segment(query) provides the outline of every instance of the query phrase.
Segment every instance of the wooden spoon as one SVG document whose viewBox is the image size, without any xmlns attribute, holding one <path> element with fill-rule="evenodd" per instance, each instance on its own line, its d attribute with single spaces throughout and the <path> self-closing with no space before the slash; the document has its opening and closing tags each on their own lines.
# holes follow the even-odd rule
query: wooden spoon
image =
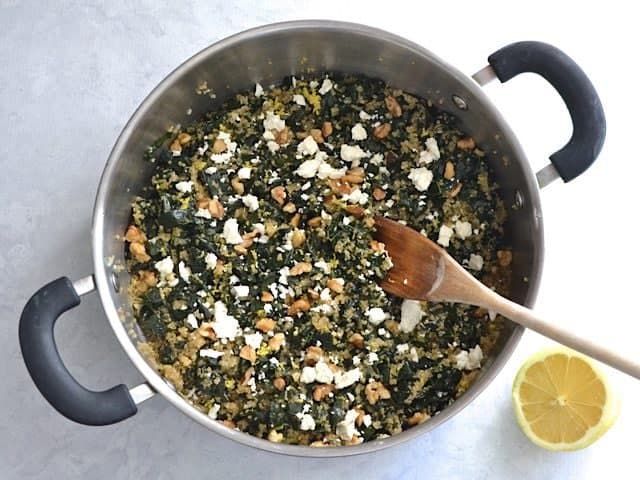
<svg viewBox="0 0 640 480">
<path fill-rule="evenodd" d="M 640 379 L 640 364 L 622 356 L 613 350 L 607 349 L 588 339 L 582 338 L 559 325 L 539 318 L 531 310 L 501 296 L 477 280 L 458 263 L 442 248 L 418 232 L 404 225 L 384 217 L 376 216 L 376 239 L 384 244 L 393 262 L 393 267 L 382 281 L 381 286 L 386 292 L 408 299 L 421 300 L 443 301 L 475 305 L 500 314 L 521 325 L 593 358 L 636 378 Z"/>
</svg>

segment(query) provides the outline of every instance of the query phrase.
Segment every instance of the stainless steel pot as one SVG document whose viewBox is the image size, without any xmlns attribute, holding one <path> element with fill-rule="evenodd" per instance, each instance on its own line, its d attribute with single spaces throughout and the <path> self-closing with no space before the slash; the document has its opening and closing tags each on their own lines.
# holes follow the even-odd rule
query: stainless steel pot
<svg viewBox="0 0 640 480">
<path fill-rule="evenodd" d="M 319 457 L 349 455 L 370 452 L 397 444 L 432 430 L 465 407 L 489 384 L 511 355 L 524 329 L 509 322 L 496 349 L 469 390 L 445 410 L 428 421 L 395 436 L 354 446 L 322 449 L 278 444 L 227 428 L 190 405 L 147 362 L 136 347 L 143 335 L 132 317 L 126 292 L 129 279 L 125 271 L 117 267 L 125 264 L 123 234 L 129 222 L 132 199 L 150 177 L 150 164 L 142 160 L 146 148 L 172 125 L 185 124 L 217 106 L 236 91 L 252 88 L 257 81 L 265 85 L 278 82 L 287 75 L 324 70 L 360 73 L 382 79 L 409 92 L 427 98 L 458 117 L 465 128 L 488 153 L 504 198 L 511 205 L 506 234 L 514 249 L 512 299 L 532 307 L 537 292 L 543 261 L 543 230 L 538 189 L 559 176 L 567 182 L 589 167 L 599 152 L 604 139 L 605 127 L 602 107 L 589 80 L 575 63 L 554 47 L 536 42 L 515 43 L 489 56 L 489 65 L 470 78 L 419 45 L 383 31 L 361 25 L 328 21 L 302 21 L 269 25 L 241 33 L 216 43 L 187 60 L 156 87 L 135 112 L 118 139 L 109 158 L 99 186 L 93 214 L 93 247 L 94 275 L 73 283 L 63 277 L 43 287 L 28 301 L 20 321 L 19 335 L 24 360 L 37 387 L 49 402 L 64 416 L 86 425 L 103 425 L 117 422 L 137 413 L 137 404 L 158 393 L 190 417 L 215 432 L 244 444 L 278 453 Z M 80 296 L 97 289 L 108 319 L 122 347 L 148 382 L 128 390 L 123 384 L 103 392 L 89 391 L 76 382 L 61 362 L 53 337 L 53 327 L 60 314 L 80 303 Z M 551 156 L 551 163 L 535 176 L 514 134 L 479 86 L 497 77 L 503 82 L 522 72 L 537 72 L 546 78 L 562 96 L 572 116 L 575 131 L 567 147 Z M 205 80 L 216 96 L 196 94 L 196 87 Z"/>
</svg>

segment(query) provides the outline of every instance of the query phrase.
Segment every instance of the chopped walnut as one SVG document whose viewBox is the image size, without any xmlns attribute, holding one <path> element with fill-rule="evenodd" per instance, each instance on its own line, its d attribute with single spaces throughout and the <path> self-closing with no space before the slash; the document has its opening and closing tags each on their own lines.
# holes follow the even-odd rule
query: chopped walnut
<svg viewBox="0 0 640 480">
<path fill-rule="evenodd" d="M 309 302 L 306 298 L 302 298 L 294 301 L 288 308 L 288 315 L 292 316 L 297 314 L 297 313 L 309 311 L 311 307 Z"/>
<path fill-rule="evenodd" d="M 334 278 L 333 278 L 327 281 L 327 288 L 336 293 L 342 293 L 344 290 L 344 281 Z"/>
<path fill-rule="evenodd" d="M 388 110 L 394 118 L 395 117 L 400 117 L 402 114 L 402 109 L 395 97 L 391 96 L 387 96 L 385 99 L 385 104 Z"/>
<path fill-rule="evenodd" d="M 286 382 L 283 377 L 278 377 L 274 379 L 273 384 L 276 389 L 280 391 L 283 391 L 286 386 Z"/>
<path fill-rule="evenodd" d="M 271 318 L 266 317 L 268 318 L 263 318 L 259 319 L 256 323 L 256 328 L 261 331 L 265 333 L 269 332 L 274 330 L 276 325 L 276 321 Z"/>
<path fill-rule="evenodd" d="M 315 346 L 309 346 L 306 351 L 304 361 L 305 365 L 309 365 L 313 366 L 321 359 L 324 353 L 323 349 L 319 347 Z"/>
<path fill-rule="evenodd" d="M 127 230 L 125 236 L 125 240 L 132 243 L 144 243 L 147 239 L 145 234 L 134 225 L 130 225 Z"/>
<path fill-rule="evenodd" d="M 363 348 L 364 346 L 364 338 L 361 334 L 357 333 L 355 333 L 350 336 L 348 341 L 349 343 L 357 348 Z"/>
<path fill-rule="evenodd" d="M 325 121 L 324 123 L 323 121 L 321 132 L 323 136 L 325 138 L 331 135 L 333 131 L 333 127 L 331 122 L 327 121 Z"/>
<path fill-rule="evenodd" d="M 310 129 L 310 134 L 314 141 L 319 144 L 324 143 L 324 140 L 322 132 L 320 129 Z"/>
<path fill-rule="evenodd" d="M 335 385 L 331 384 L 321 384 L 316 386 L 315 385 L 312 395 L 314 401 L 321 401 L 332 393 L 335 389 Z"/>
<path fill-rule="evenodd" d="M 268 440 L 275 443 L 280 443 L 284 439 L 284 435 L 283 434 L 278 432 L 274 429 L 273 429 L 269 432 L 268 436 Z"/>
<path fill-rule="evenodd" d="M 373 405 L 377 403 L 381 399 L 388 399 L 392 397 L 388 389 L 380 382 L 371 382 L 366 385 L 365 390 L 365 395 L 369 403 Z"/>
<path fill-rule="evenodd" d="M 269 339 L 268 344 L 269 349 L 273 351 L 279 351 L 279 350 L 284 343 L 285 341 L 285 335 L 282 333 L 276 333 L 274 336 Z"/>
<path fill-rule="evenodd" d="M 387 123 L 384 123 L 374 128 L 373 132 L 373 136 L 378 139 L 383 139 L 387 137 L 390 133 L 391 131 L 391 124 Z"/>
<path fill-rule="evenodd" d="M 448 161 L 445 166 L 444 174 L 444 178 L 447 179 L 452 179 L 455 175 L 455 168 L 452 162 Z"/>
<path fill-rule="evenodd" d="M 227 145 L 224 141 L 223 139 L 216 139 L 212 147 L 212 150 L 214 154 L 219 154 L 225 152 L 227 149 Z"/>
<path fill-rule="evenodd" d="M 512 251 L 510 250 L 498 250 L 496 253 L 499 265 L 503 267 L 506 267 L 510 265 L 512 261 Z"/>
<path fill-rule="evenodd" d="M 466 138 L 459 139 L 456 144 L 458 148 L 469 151 L 474 149 L 476 146 L 474 139 L 470 137 L 466 137 Z"/>
<path fill-rule="evenodd" d="M 414 426 L 423 423 L 430 418 L 430 415 L 426 413 L 422 412 L 415 412 L 411 417 L 407 419 L 407 423 L 411 426 Z"/>
<path fill-rule="evenodd" d="M 297 262 L 290 270 L 290 275 L 293 276 L 297 276 L 302 274 L 305 273 L 311 272 L 312 268 L 312 264 L 305 262 Z"/>
<path fill-rule="evenodd" d="M 150 261 L 151 257 L 147 254 L 145 246 L 143 243 L 134 242 L 129 244 L 129 249 L 132 255 L 136 261 L 143 263 Z"/>
<path fill-rule="evenodd" d="M 383 189 L 379 188 L 375 188 L 372 193 L 374 199 L 379 201 L 385 199 L 386 195 L 386 193 Z"/>
<path fill-rule="evenodd" d="M 241 349 L 239 354 L 240 358 L 242 358 L 252 363 L 252 364 L 255 363 L 257 357 L 255 349 L 249 345 L 244 345 Z"/>
<path fill-rule="evenodd" d="M 274 299 L 273 295 L 269 292 L 267 291 L 263 291 L 261 295 L 261 301 L 264 302 L 272 302 Z"/>
<path fill-rule="evenodd" d="M 306 236 L 304 230 L 299 230 L 297 229 L 293 231 L 291 241 L 293 248 L 297 248 L 301 247 L 304 243 L 306 239 Z"/>
<path fill-rule="evenodd" d="M 271 191 L 271 195 L 274 200 L 280 205 L 284 205 L 285 200 L 287 196 L 286 189 L 282 186 L 276 186 L 278 187 L 274 187 Z"/>
</svg>

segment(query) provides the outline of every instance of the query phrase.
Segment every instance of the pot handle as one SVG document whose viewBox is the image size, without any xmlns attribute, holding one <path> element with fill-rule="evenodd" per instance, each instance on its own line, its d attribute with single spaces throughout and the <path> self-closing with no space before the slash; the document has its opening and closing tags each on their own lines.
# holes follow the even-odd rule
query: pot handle
<svg viewBox="0 0 640 480">
<path fill-rule="evenodd" d="M 134 415 L 137 411 L 136 404 L 126 386 L 121 384 L 104 391 L 91 391 L 79 384 L 66 368 L 58 352 L 54 336 L 54 326 L 59 317 L 66 311 L 80 304 L 80 295 L 93 290 L 93 279 L 89 276 L 90 286 L 79 282 L 75 285 L 66 277 L 61 277 L 38 290 L 28 301 L 21 315 L 19 326 L 19 338 L 22 354 L 27 368 L 37 388 L 45 398 L 56 410 L 69 419 L 82 424 L 97 426 L 113 424 Z"/>
<path fill-rule="evenodd" d="M 556 47 L 545 43 L 533 41 L 524 41 L 508 45 L 489 56 L 488 61 L 498 79 L 503 83 L 519 74 L 527 72 L 537 73 L 547 80 L 559 93 L 568 109 L 573 125 L 573 132 L 568 144 L 550 156 L 551 164 L 539 172 L 538 180 L 542 187 L 560 176 L 567 183 L 588 169 L 598 156 L 602 148 L 606 133 L 606 124 L 604 111 L 598 95 L 592 83 L 582 69 L 568 56 Z"/>
</svg>

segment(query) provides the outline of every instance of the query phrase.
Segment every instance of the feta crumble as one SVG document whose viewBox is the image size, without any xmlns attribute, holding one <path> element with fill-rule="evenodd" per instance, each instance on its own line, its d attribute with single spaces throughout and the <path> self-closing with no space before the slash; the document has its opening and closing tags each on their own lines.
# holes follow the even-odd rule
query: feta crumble
<svg viewBox="0 0 640 480">
<path fill-rule="evenodd" d="M 248 208 L 250 212 L 252 212 L 258 210 L 259 206 L 259 201 L 257 197 L 251 194 L 248 194 L 244 196 L 243 195 L 242 200 L 243 204 Z"/>
<path fill-rule="evenodd" d="M 423 312 L 419 301 L 406 299 L 402 301 L 401 310 L 400 330 L 405 333 L 408 333 L 413 331 L 422 318 Z"/>
<path fill-rule="evenodd" d="M 259 348 L 261 344 L 263 339 L 263 335 L 261 333 L 255 332 L 257 333 L 250 334 L 246 334 L 244 335 L 245 343 L 246 344 L 257 350 Z"/>
<path fill-rule="evenodd" d="M 316 372 L 314 367 L 306 366 L 302 369 L 300 376 L 300 382 L 307 384 L 309 384 L 315 382 L 316 378 Z"/>
<path fill-rule="evenodd" d="M 351 132 L 351 136 L 354 141 L 358 141 L 365 140 L 367 137 L 367 133 L 365 129 L 362 125 L 361 123 L 357 123 L 352 127 Z"/>
<path fill-rule="evenodd" d="M 365 313 L 369 318 L 369 322 L 375 325 L 379 325 L 384 321 L 386 317 L 386 313 L 379 307 L 375 307 L 367 310 Z"/>
<path fill-rule="evenodd" d="M 456 234 L 460 239 L 464 240 L 472 234 L 472 226 L 469 222 L 457 220 L 454 227 Z"/>
<path fill-rule="evenodd" d="M 193 182 L 191 181 L 180 181 L 175 184 L 175 188 L 180 192 L 185 193 L 190 193 L 192 190 L 193 186 Z"/>
<path fill-rule="evenodd" d="M 306 101 L 303 95 L 299 94 L 294 94 L 292 98 L 294 102 L 295 103 L 300 106 L 306 106 Z"/>
<path fill-rule="evenodd" d="M 224 352 L 218 351 L 211 349 L 201 349 L 198 354 L 202 357 L 210 358 L 215 359 L 222 357 L 224 354 Z"/>
<path fill-rule="evenodd" d="M 243 285 L 234 285 L 231 289 L 233 296 L 240 299 L 246 298 L 249 296 L 249 292 L 250 292 L 249 286 Z"/>
<path fill-rule="evenodd" d="M 474 348 L 467 351 L 463 350 L 456 355 L 456 367 L 461 370 L 472 370 L 477 369 L 481 367 L 481 362 L 483 358 L 483 353 L 480 346 L 476 345 Z"/>
<path fill-rule="evenodd" d="M 216 403 L 210 408 L 208 412 L 208 416 L 213 419 L 216 420 L 221 407 L 220 405 Z"/>
<path fill-rule="evenodd" d="M 264 90 L 261 84 L 260 83 L 256 83 L 255 88 L 255 96 L 258 97 L 262 96 L 264 92 Z"/>
<path fill-rule="evenodd" d="M 186 282 L 184 283 L 190 283 L 190 279 L 189 278 L 191 274 L 191 270 L 188 266 L 187 267 L 183 261 L 180 261 L 178 267 L 179 274 L 181 278 Z"/>
<path fill-rule="evenodd" d="M 282 131 L 286 125 L 285 120 L 281 119 L 279 115 L 275 114 L 272 110 L 266 113 L 266 117 L 263 121 L 263 126 L 265 130 L 274 130 L 278 132 Z"/>
<path fill-rule="evenodd" d="M 196 329 L 199 327 L 198 322 L 194 314 L 193 313 L 189 313 L 186 319 L 187 324 L 191 327 L 191 328 Z"/>
<path fill-rule="evenodd" d="M 470 269 L 478 271 L 482 270 L 483 266 L 483 257 L 479 255 L 475 254 L 470 254 L 469 260 L 468 261 L 468 265 Z"/>
<path fill-rule="evenodd" d="M 320 95 L 324 95 L 330 91 L 333 87 L 333 83 L 330 79 L 326 78 L 323 81 L 323 82 L 318 91 L 319 94 L 320 92 Z"/>
<path fill-rule="evenodd" d="M 216 267 L 217 263 L 217 256 L 213 253 L 207 253 L 205 256 L 205 263 L 209 269 L 213 269 Z"/>
<path fill-rule="evenodd" d="M 445 247 L 448 247 L 450 243 L 450 240 L 453 234 L 453 229 L 448 226 L 443 224 L 440 228 L 437 243 Z"/>
<path fill-rule="evenodd" d="M 195 217 L 203 218 L 207 219 L 211 219 L 212 218 L 210 213 L 208 209 L 198 209 L 195 214 Z"/>
<path fill-rule="evenodd" d="M 226 305 L 220 301 L 216 301 L 214 305 L 214 321 L 212 326 L 218 338 L 234 339 L 238 334 L 239 330 L 239 323 L 235 317 L 228 315 L 228 311 Z"/>
<path fill-rule="evenodd" d="M 417 168 L 412 168 L 409 173 L 408 177 L 413 183 L 417 191 L 426 191 L 429 187 L 433 179 L 433 173 L 425 167 L 421 167 Z"/>
<path fill-rule="evenodd" d="M 356 167 L 360 164 L 360 160 L 366 157 L 367 153 L 358 145 L 353 146 L 345 144 L 341 145 L 340 154 L 341 159 L 350 163 L 351 161 L 352 167 Z"/>
<path fill-rule="evenodd" d="M 334 374 L 334 381 L 337 389 L 341 389 L 349 387 L 361 379 L 361 373 L 358 368 L 354 368 L 345 372 L 338 372 Z"/>
<path fill-rule="evenodd" d="M 251 168 L 249 167 L 243 167 L 239 169 L 237 174 L 239 179 L 250 179 L 251 173 Z"/>
<path fill-rule="evenodd" d="M 308 135 L 302 142 L 298 144 L 297 151 L 303 155 L 309 156 L 315 154 L 319 149 L 318 145 L 311 135 Z"/>
<path fill-rule="evenodd" d="M 310 414 L 305 413 L 301 415 L 300 422 L 300 429 L 304 431 L 310 431 L 315 429 L 316 425 L 316 424 L 313 418 Z"/>
<path fill-rule="evenodd" d="M 155 268 L 160 273 L 161 279 L 173 273 L 174 265 L 172 258 L 168 256 L 163 259 L 155 263 Z"/>
<path fill-rule="evenodd" d="M 346 441 L 351 440 L 354 436 L 359 434 L 359 433 L 355 426 L 355 422 L 359 415 L 359 412 L 354 409 L 352 409 L 346 412 L 344 419 L 337 423 L 336 428 L 336 433 L 341 439 Z"/>
<path fill-rule="evenodd" d="M 238 230 L 239 226 L 237 221 L 234 217 L 226 221 L 223 228 L 223 236 L 227 244 L 237 244 L 242 243 L 243 239 Z"/>
</svg>

